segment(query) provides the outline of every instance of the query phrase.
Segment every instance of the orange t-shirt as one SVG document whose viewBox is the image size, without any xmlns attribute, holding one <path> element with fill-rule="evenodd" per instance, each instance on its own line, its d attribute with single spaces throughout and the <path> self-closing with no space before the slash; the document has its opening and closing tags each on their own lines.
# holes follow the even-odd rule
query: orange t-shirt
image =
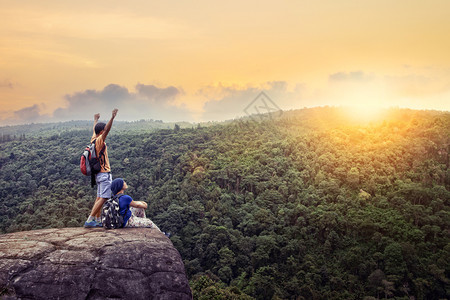
<svg viewBox="0 0 450 300">
<path fill-rule="evenodd" d="M 108 155 L 106 143 L 105 143 L 103 134 L 98 136 L 96 136 L 95 131 L 91 139 L 91 144 L 96 138 L 96 144 L 95 146 L 97 155 L 99 155 L 102 148 L 105 146 L 104 152 L 104 156 L 100 157 L 101 167 L 101 171 L 99 172 L 111 172 L 111 170 Z"/>
</svg>

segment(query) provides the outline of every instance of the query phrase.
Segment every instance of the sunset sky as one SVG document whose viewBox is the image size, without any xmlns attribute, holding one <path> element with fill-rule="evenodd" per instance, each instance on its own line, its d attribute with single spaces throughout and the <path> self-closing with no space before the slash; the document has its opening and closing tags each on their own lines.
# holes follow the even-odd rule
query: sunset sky
<svg viewBox="0 0 450 300">
<path fill-rule="evenodd" d="M 108 119 L 113 108 L 119 108 L 118 120 L 159 119 L 166 121 L 194 121 L 223 120 L 245 115 L 244 109 L 263 90 L 281 110 L 317 106 L 404 107 L 423 109 L 450 110 L 450 0 L 366 1 L 346 0 L 302 1 L 136 1 L 6 1 L 0 0 L 0 125 L 69 120 L 92 119 L 94 113 L 99 112 L 103 120 Z"/>
</svg>

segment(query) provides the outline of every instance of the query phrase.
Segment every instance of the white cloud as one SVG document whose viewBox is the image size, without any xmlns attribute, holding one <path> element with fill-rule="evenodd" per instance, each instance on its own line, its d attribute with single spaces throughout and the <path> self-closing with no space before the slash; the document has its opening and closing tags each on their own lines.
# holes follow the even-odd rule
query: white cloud
<svg viewBox="0 0 450 300">
<path fill-rule="evenodd" d="M 180 87 L 155 85 L 138 83 L 133 90 L 117 84 L 110 84 L 99 90 L 89 89 L 65 95 L 66 105 L 55 110 L 51 116 L 43 114 L 44 109 L 43 104 L 37 104 L 10 111 L 0 111 L 0 122 L 4 124 L 14 124 L 36 122 L 47 122 L 91 119 L 94 113 L 100 113 L 103 120 L 108 121 L 112 109 L 119 108 L 119 113 L 117 119 L 130 121 L 142 119 L 155 119 L 167 122 L 190 121 L 220 121 L 242 117 L 249 113 L 256 112 L 257 106 L 252 106 L 253 101 L 263 91 L 274 106 L 284 110 L 327 105 L 338 106 L 388 107 L 395 106 L 423 109 L 450 109 L 448 99 L 450 93 L 449 74 L 444 72 L 438 76 L 434 73 L 418 72 L 412 67 L 408 67 L 404 74 L 385 76 L 364 71 L 338 72 L 328 75 L 326 84 L 315 89 L 306 84 L 291 84 L 285 81 L 274 81 L 244 86 L 219 84 L 204 86 L 196 91 L 187 93 Z"/>
<path fill-rule="evenodd" d="M 189 119 L 189 111 L 183 106 L 178 106 L 173 103 L 174 99 L 181 94 L 180 90 L 173 86 L 162 88 L 152 85 L 138 84 L 136 87 L 136 92 L 131 92 L 125 87 L 115 84 L 109 84 L 101 90 L 87 90 L 71 94 L 64 96 L 68 103 L 67 107 L 59 108 L 54 112 L 54 118 L 59 120 L 78 119 L 90 119 L 93 114 L 99 112 L 103 116 L 106 112 L 108 117 L 110 112 L 115 108 L 119 109 L 118 119 L 125 120 L 152 119 L 161 119 L 165 121 L 179 121 Z"/>
<path fill-rule="evenodd" d="M 202 95 L 208 98 L 204 105 L 202 118 L 204 121 L 217 120 L 225 120 L 248 115 L 254 113 L 258 113 L 257 107 L 249 107 L 262 91 L 270 99 L 267 99 L 273 107 L 279 108 L 283 110 L 301 107 L 304 103 L 301 97 L 301 93 L 303 89 L 301 85 L 296 85 L 291 89 L 286 81 L 272 81 L 259 85 L 243 87 L 233 86 L 223 86 L 209 87 L 201 90 Z M 266 111 L 258 111 L 263 114 Z"/>
<path fill-rule="evenodd" d="M 28 120 L 30 123 L 35 121 L 40 118 L 40 109 L 38 105 L 36 103 L 35 105 L 18 110 L 14 112 L 15 117 L 19 120 Z"/>
</svg>

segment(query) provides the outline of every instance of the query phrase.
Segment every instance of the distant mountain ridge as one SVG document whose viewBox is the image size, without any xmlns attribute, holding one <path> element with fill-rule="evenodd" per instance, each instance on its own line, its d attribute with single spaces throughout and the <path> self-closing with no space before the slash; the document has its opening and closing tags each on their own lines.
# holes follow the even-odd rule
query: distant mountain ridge
<svg viewBox="0 0 450 300">
<path fill-rule="evenodd" d="M 0 135 L 15 135 L 19 136 L 23 134 L 28 135 L 32 135 L 36 134 L 41 135 L 51 135 L 62 131 L 83 130 L 92 130 L 93 121 L 77 120 L 79 121 L 70 121 L 51 123 L 37 123 L 18 125 L 4 126 L 0 127 Z M 173 129 L 175 124 L 179 125 L 182 128 L 187 128 L 195 125 L 187 122 L 173 122 L 165 123 L 160 120 L 144 120 L 129 122 L 116 120 L 114 123 L 114 129 L 118 131 L 129 130 L 144 130 L 169 129 Z"/>
<path fill-rule="evenodd" d="M 318 116 L 325 117 L 324 121 L 329 120 L 344 122 L 348 122 L 353 118 L 346 107 L 317 107 L 282 111 L 276 114 L 268 113 L 256 114 L 223 121 L 219 121 L 199 122 L 195 123 L 183 121 L 177 122 L 165 122 L 162 120 L 153 120 L 119 121 L 114 122 L 114 128 L 118 131 L 134 130 L 139 131 L 145 131 L 161 129 L 173 129 L 175 124 L 182 128 L 191 128 L 201 126 L 206 127 L 214 125 L 223 125 L 235 122 L 261 122 L 279 119 L 284 119 L 292 117 L 298 118 L 304 116 L 306 122 Z M 16 125 L 10 125 L 0 126 L 0 135 L 15 135 L 18 137 L 21 135 L 31 135 L 35 134 L 42 135 L 50 135 L 61 131 L 82 130 L 91 130 L 93 122 L 92 120 L 73 120 L 69 121 L 44 123 L 36 123 Z M 384 112 L 384 118 L 390 116 L 410 114 L 415 114 L 419 115 L 423 114 L 442 115 L 449 114 L 450 112 L 427 110 L 418 110 L 403 108 L 388 108 L 380 110 Z M 353 122 L 361 122 L 361 120 L 353 120 Z M 324 115 L 324 111 L 329 112 Z M 102 121 L 107 123 L 107 120 Z"/>
</svg>

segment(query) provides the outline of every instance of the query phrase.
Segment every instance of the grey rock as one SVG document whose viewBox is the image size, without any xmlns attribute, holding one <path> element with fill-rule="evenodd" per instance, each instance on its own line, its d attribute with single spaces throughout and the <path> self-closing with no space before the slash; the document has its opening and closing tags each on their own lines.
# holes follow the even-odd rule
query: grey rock
<svg viewBox="0 0 450 300">
<path fill-rule="evenodd" d="M 172 299 L 192 299 L 192 294 L 189 286 L 181 256 L 168 238 L 157 230 L 144 228 L 131 228 L 114 230 L 75 228 L 62 228 L 20 232 L 0 235 L 0 299 L 7 299 Z"/>
</svg>

